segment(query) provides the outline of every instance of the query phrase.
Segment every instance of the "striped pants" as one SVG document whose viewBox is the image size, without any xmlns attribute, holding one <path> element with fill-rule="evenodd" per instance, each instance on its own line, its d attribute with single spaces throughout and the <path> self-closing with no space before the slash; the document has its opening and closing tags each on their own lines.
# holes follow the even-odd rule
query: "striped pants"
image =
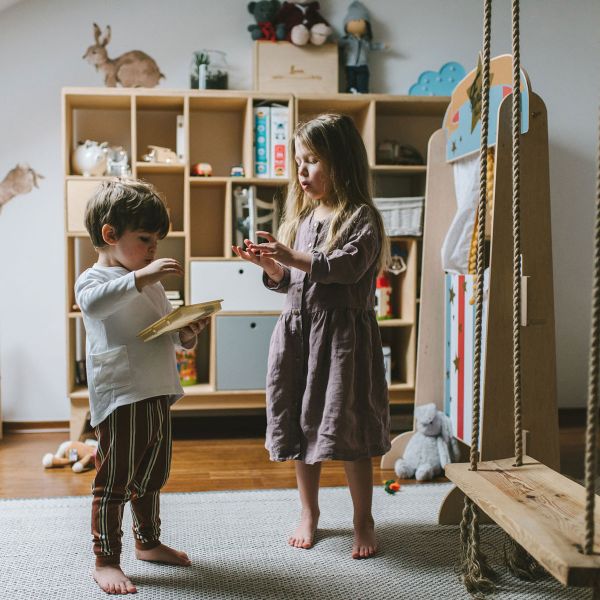
<svg viewBox="0 0 600 600">
<path fill-rule="evenodd" d="M 96 427 L 98 446 L 96 457 L 97 473 L 92 485 L 93 500 L 92 507 L 92 534 L 97 567 L 120 563 L 123 509 L 126 502 L 130 501 L 133 519 L 133 531 L 137 549 L 149 549 L 160 545 L 159 493 L 169 477 L 172 447 L 170 407 L 168 397 L 152 398 L 129 405 L 120 406 Z"/>
</svg>

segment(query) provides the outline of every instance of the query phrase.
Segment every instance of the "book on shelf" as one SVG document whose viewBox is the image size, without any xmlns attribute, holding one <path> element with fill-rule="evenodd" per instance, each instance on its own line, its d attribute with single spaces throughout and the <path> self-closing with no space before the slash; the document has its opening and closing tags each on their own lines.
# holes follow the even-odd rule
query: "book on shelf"
<svg viewBox="0 0 600 600">
<path fill-rule="evenodd" d="M 178 330 L 197 320 L 208 317 L 220 311 L 222 299 L 221 299 L 179 307 L 167 315 L 166 315 L 138 333 L 138 337 L 146 342 L 166 333 Z"/>
<path fill-rule="evenodd" d="M 289 138 L 289 108 L 285 105 L 275 104 L 265 105 L 261 104 L 254 106 L 254 176 L 261 178 L 280 178 L 284 179 L 288 177 L 288 154 L 287 149 Z"/>
</svg>

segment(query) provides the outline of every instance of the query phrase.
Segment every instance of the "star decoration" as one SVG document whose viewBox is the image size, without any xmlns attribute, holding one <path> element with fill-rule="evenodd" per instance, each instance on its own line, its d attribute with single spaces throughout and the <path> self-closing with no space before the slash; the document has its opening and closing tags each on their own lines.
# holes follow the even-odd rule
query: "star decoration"
<svg viewBox="0 0 600 600">
<path fill-rule="evenodd" d="M 455 294 L 454 289 L 451 287 L 449 291 L 449 300 L 451 304 L 454 302 Z"/>
<path fill-rule="evenodd" d="M 456 372 L 458 372 L 460 364 L 460 360 L 458 356 L 458 354 L 453 361 L 454 367 Z"/>
</svg>

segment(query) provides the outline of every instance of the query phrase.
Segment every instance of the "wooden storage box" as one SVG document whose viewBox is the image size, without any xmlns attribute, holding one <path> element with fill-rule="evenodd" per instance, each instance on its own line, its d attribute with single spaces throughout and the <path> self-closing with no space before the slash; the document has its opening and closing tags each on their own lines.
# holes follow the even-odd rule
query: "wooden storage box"
<svg viewBox="0 0 600 600">
<path fill-rule="evenodd" d="M 279 42 L 257 41 L 254 45 L 253 71 L 254 75 L 254 88 L 260 91 L 290 93 L 303 93 L 336 94 L 338 90 L 338 44 L 330 43 L 319 46 L 308 44 L 304 46 L 296 46 L 289 42 Z"/>
<path fill-rule="evenodd" d="M 215 340 L 216 346 L 215 352 L 216 360 L 216 390 L 261 390 L 265 388 L 268 352 L 271 335 L 278 317 L 274 316 L 222 316 L 218 315 L 215 320 L 216 324 Z"/>
<path fill-rule="evenodd" d="M 85 233 L 86 231 L 84 220 L 85 209 L 88 201 L 102 180 L 94 179 L 84 181 L 80 180 L 71 180 L 67 181 L 67 231 L 71 233 Z"/>
</svg>

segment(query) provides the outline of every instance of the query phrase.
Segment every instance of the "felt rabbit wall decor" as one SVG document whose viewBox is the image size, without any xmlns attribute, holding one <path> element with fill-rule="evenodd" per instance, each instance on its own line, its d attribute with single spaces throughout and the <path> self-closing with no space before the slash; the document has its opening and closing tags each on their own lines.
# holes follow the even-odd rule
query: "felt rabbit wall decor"
<svg viewBox="0 0 600 600">
<path fill-rule="evenodd" d="M 161 78 L 165 77 L 154 60 L 144 52 L 137 50 L 127 52 L 114 59 L 109 59 L 106 47 L 111 38 L 111 27 L 107 26 L 103 38 L 100 27 L 95 23 L 93 25 L 95 41 L 96 43 L 88 48 L 82 58 L 86 60 L 100 71 L 105 74 L 105 85 L 109 87 L 115 87 L 119 84 L 124 87 L 154 87 L 159 84 Z"/>
<path fill-rule="evenodd" d="M 0 212 L 2 209 L 3 205 L 17 195 L 24 194 L 31 192 L 34 187 L 38 188 L 38 180 L 45 177 L 35 172 L 27 163 L 19 163 L 14 168 L 9 171 L 5 177 L 0 183 Z"/>
</svg>

